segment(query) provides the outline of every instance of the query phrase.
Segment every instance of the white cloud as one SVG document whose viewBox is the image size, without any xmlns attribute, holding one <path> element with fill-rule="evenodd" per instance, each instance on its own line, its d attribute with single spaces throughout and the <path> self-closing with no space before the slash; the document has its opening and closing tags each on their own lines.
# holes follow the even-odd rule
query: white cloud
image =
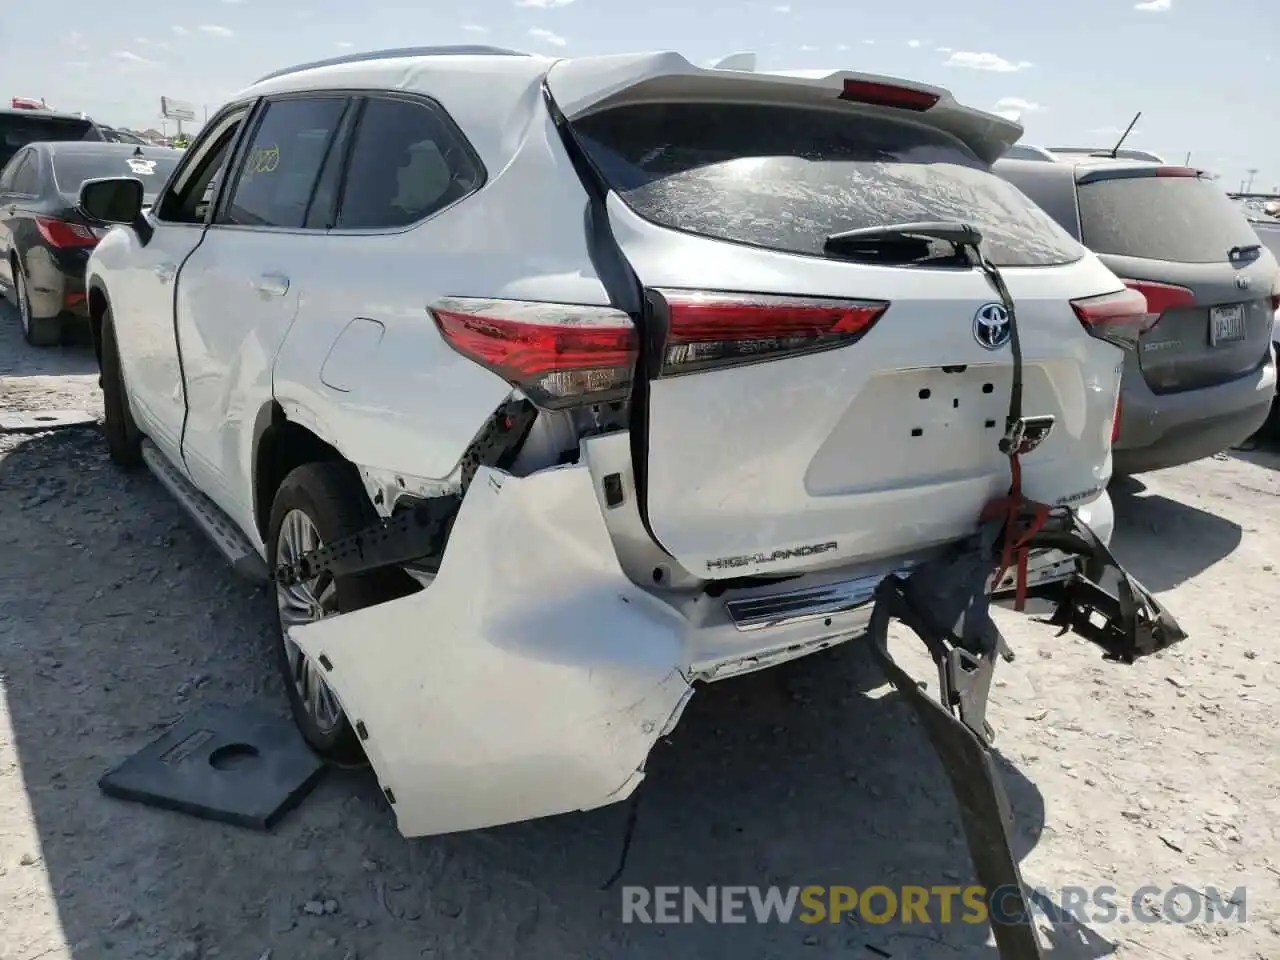
<svg viewBox="0 0 1280 960">
<path fill-rule="evenodd" d="M 140 37 L 135 38 L 135 43 L 139 45 L 147 45 L 149 42 L 148 38 Z"/>
<path fill-rule="evenodd" d="M 552 9 L 566 6 L 573 2 L 573 0 L 515 0 L 515 6 L 527 8 L 546 9 Z"/>
<path fill-rule="evenodd" d="M 567 39 L 547 29 L 534 27 L 529 30 L 529 35 L 546 43 L 558 47 L 564 47 L 567 43 Z"/>
<path fill-rule="evenodd" d="M 787 14 L 792 12 L 792 6 L 785 4 L 773 6 L 773 11 L 782 14 Z"/>
<path fill-rule="evenodd" d="M 72 31 L 66 37 L 65 42 L 70 49 L 77 51 L 88 51 L 89 45 L 84 35 L 77 31 Z"/>
<path fill-rule="evenodd" d="M 936 52 L 940 53 L 949 54 L 953 52 L 953 48 L 949 47 L 936 47 Z"/>
<path fill-rule="evenodd" d="M 180 36 L 186 36 L 190 34 L 189 29 L 183 26 L 176 25 L 171 28 L 174 34 Z"/>
<path fill-rule="evenodd" d="M 228 38 L 234 36 L 234 32 L 230 29 L 224 26 L 218 25 L 202 25 L 198 28 L 206 34 L 222 38 Z"/>
<path fill-rule="evenodd" d="M 800 47 L 800 52 L 813 52 L 819 49 L 815 46 L 805 44 Z"/>
<path fill-rule="evenodd" d="M 848 45 L 842 43 L 836 45 L 835 50 L 843 52 L 849 49 Z"/>
<path fill-rule="evenodd" d="M 981 52 L 958 51 L 951 54 L 944 65 L 949 66 L 996 72 L 1016 72 L 1032 67 L 1032 63 L 1027 61 L 1013 62 L 993 53 Z"/>
<path fill-rule="evenodd" d="M 873 39 L 867 39 L 862 42 L 866 45 L 875 45 L 876 41 Z"/>
<path fill-rule="evenodd" d="M 1172 0 L 1143 0 L 1134 5 L 1134 9 L 1143 12 L 1166 12 L 1170 10 L 1172 5 Z"/>
<path fill-rule="evenodd" d="M 466 32 L 478 34 L 486 34 L 489 32 L 489 28 L 485 26 L 477 24 L 465 24 L 461 27 Z"/>
<path fill-rule="evenodd" d="M 913 39 L 907 42 L 907 46 L 911 48 L 919 48 L 921 45 L 921 41 Z"/>
<path fill-rule="evenodd" d="M 341 49 L 349 49 L 353 47 L 352 43 L 348 41 L 340 41 L 336 43 L 337 47 Z"/>
<path fill-rule="evenodd" d="M 153 61 L 127 50 L 120 50 L 112 52 L 112 56 L 123 64 L 141 67 L 148 67 L 158 65 Z"/>
<path fill-rule="evenodd" d="M 1035 102 L 1016 97 L 1002 97 L 995 103 L 994 108 L 997 112 L 1011 110 L 1022 112 L 1036 112 L 1044 108 L 1041 105 Z"/>
</svg>

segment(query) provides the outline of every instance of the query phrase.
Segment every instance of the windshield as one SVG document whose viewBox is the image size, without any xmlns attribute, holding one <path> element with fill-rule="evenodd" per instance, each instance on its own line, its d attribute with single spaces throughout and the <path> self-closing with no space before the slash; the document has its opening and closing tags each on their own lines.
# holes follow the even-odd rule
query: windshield
<svg viewBox="0 0 1280 960">
<path fill-rule="evenodd" d="M 53 153 L 54 178 L 59 192 L 68 195 L 77 195 L 84 180 L 112 177 L 133 177 L 143 182 L 145 197 L 149 200 L 155 197 L 177 164 L 177 158 L 166 156 L 138 156 L 117 151 L 99 153 L 78 151 L 74 153 Z"/>
<path fill-rule="evenodd" d="M 7 163 L 20 149 L 30 143 L 40 141 L 75 141 L 100 139 L 91 121 L 74 118 L 27 115 L 3 114 L 0 118 L 0 167 Z"/>
</svg>

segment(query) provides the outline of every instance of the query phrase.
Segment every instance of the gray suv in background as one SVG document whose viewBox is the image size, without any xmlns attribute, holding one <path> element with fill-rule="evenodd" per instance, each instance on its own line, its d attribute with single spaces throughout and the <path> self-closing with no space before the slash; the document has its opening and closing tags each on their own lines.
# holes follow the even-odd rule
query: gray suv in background
<svg viewBox="0 0 1280 960">
<path fill-rule="evenodd" d="M 1274 256 L 1261 242 L 1240 208 L 1217 186 L 1192 169 L 1124 159 L 1063 156 L 1053 163 L 1013 159 L 998 160 L 993 171 L 1018 187 L 1093 252 L 1122 280 L 1148 297 L 1149 324 L 1134 350 L 1125 355 L 1119 414 L 1114 440 L 1114 470 L 1117 475 L 1134 474 L 1178 465 L 1206 457 L 1243 442 L 1266 421 L 1276 390 L 1276 367 L 1271 344 L 1280 269 Z"/>
</svg>

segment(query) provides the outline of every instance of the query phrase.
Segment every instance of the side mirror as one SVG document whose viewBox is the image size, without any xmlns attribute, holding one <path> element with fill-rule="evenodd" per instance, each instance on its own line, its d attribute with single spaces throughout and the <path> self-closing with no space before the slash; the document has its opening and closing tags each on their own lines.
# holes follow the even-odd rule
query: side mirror
<svg viewBox="0 0 1280 960">
<path fill-rule="evenodd" d="M 144 186 L 138 179 L 119 177 L 113 178 L 91 179 L 83 183 L 79 191 L 78 204 L 80 212 L 91 220 L 112 224 L 133 225 L 141 215 L 144 199 Z"/>
<path fill-rule="evenodd" d="M 81 186 L 78 198 L 78 209 L 86 218 L 97 222 L 130 226 L 136 231 L 144 246 L 150 239 L 152 231 L 150 225 L 143 216 L 145 192 L 141 181 L 133 178 L 118 177 L 86 180 Z"/>
</svg>

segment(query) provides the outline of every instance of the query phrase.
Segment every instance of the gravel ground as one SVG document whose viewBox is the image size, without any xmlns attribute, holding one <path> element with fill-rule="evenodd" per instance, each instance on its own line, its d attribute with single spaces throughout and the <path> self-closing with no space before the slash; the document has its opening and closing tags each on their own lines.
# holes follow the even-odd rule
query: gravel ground
<svg viewBox="0 0 1280 960">
<path fill-rule="evenodd" d="M 368 774 L 334 773 L 270 835 L 251 832 L 106 799 L 96 779 L 188 711 L 215 704 L 255 704 L 281 712 L 285 701 L 271 665 L 268 597 L 235 579 L 152 478 L 113 470 L 95 427 L 0 439 L 0 958 L 184 958 L 595 958 L 796 957 L 996 957 L 984 927 L 883 924 L 624 926 L 619 893 L 598 890 L 616 864 L 626 811 L 620 807 L 446 838 L 404 841 Z M 1020 616 L 1002 618 L 1019 660 L 1001 669 L 992 712 L 1017 822 L 1016 847 L 1028 881 L 1053 891 L 1069 886 L 1247 888 L 1248 923 L 1044 925 L 1056 957 L 1279 958 L 1280 780 L 1276 642 L 1279 456 L 1255 452 L 1202 462 L 1116 490 L 1119 556 L 1170 605 L 1192 637 L 1179 648 L 1130 668 L 1103 663 L 1094 649 Z M 652 757 L 626 880 L 634 885 L 964 883 L 972 876 L 948 787 L 919 731 L 859 644 L 725 684 L 697 695 L 673 737 Z M 0 407 L 100 408 L 92 354 L 83 346 L 36 352 L 21 343 L 12 311 L 0 313 Z"/>
</svg>

